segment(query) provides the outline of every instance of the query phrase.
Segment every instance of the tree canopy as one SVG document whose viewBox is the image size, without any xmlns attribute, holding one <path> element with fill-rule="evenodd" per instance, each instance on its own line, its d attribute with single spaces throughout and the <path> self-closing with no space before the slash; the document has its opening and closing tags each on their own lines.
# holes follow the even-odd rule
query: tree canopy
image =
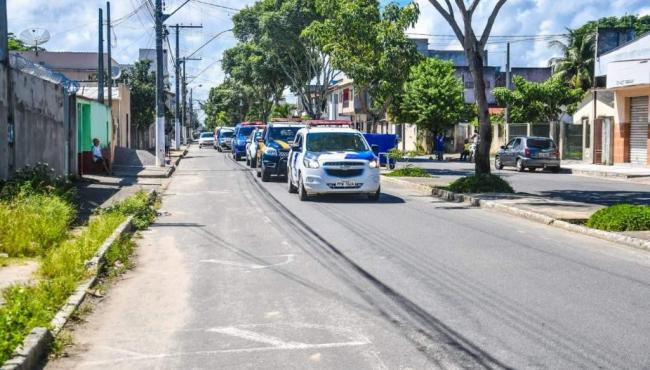
<svg viewBox="0 0 650 370">
<path fill-rule="evenodd" d="M 519 76 L 514 76 L 513 80 L 514 84 L 514 89 L 510 90 L 506 88 L 494 88 L 493 94 L 500 105 L 509 105 L 510 122 L 530 123 L 549 122 L 558 121 L 563 112 L 570 114 L 574 113 L 578 103 L 582 100 L 583 92 L 581 89 L 571 87 L 564 83 L 560 78 L 556 76 L 542 83 L 530 82 Z"/>
<path fill-rule="evenodd" d="M 131 121 L 139 128 L 143 129 L 148 127 L 154 122 L 155 116 L 155 74 L 150 72 L 151 60 L 142 60 L 135 63 L 132 68 L 125 71 L 120 78 L 120 82 L 124 83 L 131 89 L 131 108 L 132 116 Z"/>
<path fill-rule="evenodd" d="M 318 8 L 321 14 L 328 14 L 325 19 L 315 21 L 303 32 L 303 36 L 312 40 L 329 56 L 333 67 L 344 72 L 347 76 L 353 79 L 363 113 L 367 114 L 370 121 L 374 122 L 383 117 L 392 101 L 401 93 L 403 84 L 407 77 L 411 66 L 418 62 L 420 57 L 413 42 L 406 37 L 405 31 L 416 23 L 420 12 L 417 4 L 412 3 L 402 7 L 395 3 L 389 3 L 381 10 L 378 0 L 351 0 L 347 1 L 329 0 L 318 0 Z"/>
<path fill-rule="evenodd" d="M 434 132 L 439 132 L 459 122 L 465 106 L 463 95 L 464 88 L 461 80 L 456 77 L 454 73 L 453 63 L 436 59 L 424 59 L 411 68 L 409 76 L 404 85 L 404 92 L 400 100 L 399 121 L 415 123 L 419 127 Z"/>
<path fill-rule="evenodd" d="M 19 39 L 15 38 L 14 34 L 10 32 L 9 34 L 8 32 L 8 46 L 9 50 L 14 51 L 27 51 L 28 47 Z"/>
<path fill-rule="evenodd" d="M 211 88 L 208 99 L 202 105 L 205 115 L 205 121 L 204 123 L 207 128 L 212 129 L 218 126 L 225 126 L 244 121 L 247 114 L 250 108 L 249 102 L 251 98 L 249 96 L 250 92 L 245 87 L 230 79 L 226 79 L 224 82 L 217 86 Z"/>
</svg>

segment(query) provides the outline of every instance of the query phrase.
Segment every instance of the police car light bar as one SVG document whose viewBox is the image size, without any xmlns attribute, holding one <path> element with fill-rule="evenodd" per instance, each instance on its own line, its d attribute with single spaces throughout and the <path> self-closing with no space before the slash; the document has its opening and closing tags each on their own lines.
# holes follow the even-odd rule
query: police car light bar
<svg viewBox="0 0 650 370">
<path fill-rule="evenodd" d="M 308 125 L 308 126 L 327 127 L 352 127 L 353 123 L 353 122 L 345 120 L 309 120 L 304 123 Z"/>
<path fill-rule="evenodd" d="M 259 121 L 248 121 L 244 122 L 241 122 L 240 125 L 243 126 L 265 126 L 265 124 L 263 122 Z"/>
</svg>

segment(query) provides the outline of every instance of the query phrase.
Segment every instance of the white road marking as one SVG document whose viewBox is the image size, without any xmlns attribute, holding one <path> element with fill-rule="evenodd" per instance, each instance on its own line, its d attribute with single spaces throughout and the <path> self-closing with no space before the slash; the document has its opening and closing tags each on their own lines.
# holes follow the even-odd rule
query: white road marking
<svg viewBox="0 0 650 370">
<path fill-rule="evenodd" d="M 272 221 L 268 216 L 265 216 L 263 217 L 264 221 L 265 222 L 270 224 Z"/>
<path fill-rule="evenodd" d="M 294 254 L 286 254 L 288 255 L 283 255 L 271 256 L 274 257 L 285 257 L 284 261 L 274 264 L 268 265 L 250 264 L 237 262 L 233 261 L 220 260 L 216 259 L 209 259 L 201 260 L 198 262 L 204 263 L 208 263 L 217 264 L 236 267 L 246 268 L 255 270 L 258 269 L 263 269 L 285 265 L 290 263 L 294 261 Z"/>
</svg>

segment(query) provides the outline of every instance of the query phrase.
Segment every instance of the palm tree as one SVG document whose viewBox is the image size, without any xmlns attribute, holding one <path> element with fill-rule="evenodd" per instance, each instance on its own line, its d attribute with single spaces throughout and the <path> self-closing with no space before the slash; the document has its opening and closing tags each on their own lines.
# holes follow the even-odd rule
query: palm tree
<svg viewBox="0 0 650 370">
<path fill-rule="evenodd" d="M 593 85 L 594 61 L 595 33 L 576 32 L 575 30 L 568 30 L 569 33 L 564 37 L 564 40 L 555 40 L 550 42 L 550 46 L 560 49 L 563 55 L 562 57 L 552 58 L 549 63 L 553 70 L 553 74 L 557 76 L 563 81 L 576 88 L 587 90 Z"/>
</svg>

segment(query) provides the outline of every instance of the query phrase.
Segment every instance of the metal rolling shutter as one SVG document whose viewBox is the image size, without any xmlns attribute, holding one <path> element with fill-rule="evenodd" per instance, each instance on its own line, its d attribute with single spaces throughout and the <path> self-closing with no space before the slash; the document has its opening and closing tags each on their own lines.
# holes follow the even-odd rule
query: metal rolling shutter
<svg viewBox="0 0 650 370">
<path fill-rule="evenodd" d="M 636 97 L 630 99 L 631 116 L 630 145 L 630 162 L 634 164 L 641 164 L 646 165 L 648 161 L 647 153 L 648 133 L 648 96 Z"/>
</svg>

